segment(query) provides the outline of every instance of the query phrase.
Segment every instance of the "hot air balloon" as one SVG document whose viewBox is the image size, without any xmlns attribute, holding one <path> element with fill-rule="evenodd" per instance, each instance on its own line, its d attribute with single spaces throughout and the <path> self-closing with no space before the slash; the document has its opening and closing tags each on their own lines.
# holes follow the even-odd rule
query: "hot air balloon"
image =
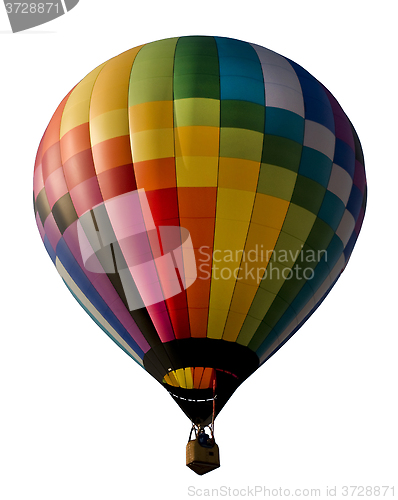
<svg viewBox="0 0 398 500">
<path fill-rule="evenodd" d="M 236 389 L 287 342 L 319 306 L 344 270 L 360 231 L 366 204 L 366 180 L 361 146 L 353 126 L 332 94 L 300 65 L 261 46 L 229 38 L 206 36 L 185 36 L 152 42 L 126 51 L 92 70 L 62 101 L 52 118 L 39 146 L 34 171 L 34 204 L 37 224 L 47 252 L 73 296 L 107 335 L 165 388 L 193 424 L 187 448 L 187 464 L 200 475 L 219 466 L 218 448 L 214 439 L 214 420 Z"/>
</svg>

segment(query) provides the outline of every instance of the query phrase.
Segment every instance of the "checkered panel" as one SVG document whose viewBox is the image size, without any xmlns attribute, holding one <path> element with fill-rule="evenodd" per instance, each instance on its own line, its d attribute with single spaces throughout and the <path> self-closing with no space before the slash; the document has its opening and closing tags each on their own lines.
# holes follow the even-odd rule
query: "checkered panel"
<svg viewBox="0 0 398 500">
<path fill-rule="evenodd" d="M 311 74 L 292 61 L 262 47 L 227 38 L 194 36 L 161 40 L 129 50 L 94 69 L 65 98 L 56 111 L 42 139 L 35 164 L 34 187 L 36 221 L 45 246 L 64 281 L 80 304 L 113 340 L 142 366 L 145 353 L 156 352 L 147 364 L 161 381 L 167 371 L 181 369 L 179 354 L 171 353 L 170 344 L 190 338 L 234 342 L 255 352 L 262 364 L 287 341 L 317 308 L 343 271 L 360 231 L 366 204 L 366 180 L 361 146 L 352 125 L 333 96 Z M 142 253 L 155 256 L 159 246 L 149 229 L 178 226 L 189 230 L 197 266 L 197 280 L 185 290 L 169 298 L 162 287 L 162 269 L 153 262 L 148 270 L 158 281 L 158 295 L 164 299 L 134 312 L 130 310 L 121 276 L 108 270 L 102 255 L 97 256 L 100 274 L 86 268 L 79 250 L 78 225 L 87 228 L 95 210 L 100 206 L 115 241 L 114 250 L 127 267 L 136 249 L 128 248 L 119 233 L 118 222 L 121 216 L 127 225 L 136 223 L 130 213 L 113 210 L 112 201 L 137 190 L 144 190 L 150 211 L 143 212 L 148 237 L 140 240 Z"/>
</svg>

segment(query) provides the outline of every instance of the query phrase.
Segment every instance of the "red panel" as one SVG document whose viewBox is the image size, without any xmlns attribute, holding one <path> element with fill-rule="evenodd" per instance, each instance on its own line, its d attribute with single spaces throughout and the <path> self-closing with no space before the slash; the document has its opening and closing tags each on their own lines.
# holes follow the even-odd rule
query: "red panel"
<svg viewBox="0 0 398 500">
<path fill-rule="evenodd" d="M 98 174 L 107 170 L 116 168 L 123 165 L 132 164 L 131 148 L 129 136 L 122 136 L 110 139 L 95 145 L 92 149 L 96 172 Z"/>
<path fill-rule="evenodd" d="M 174 188 L 169 188 L 146 192 L 146 194 L 153 218 L 157 225 L 171 225 L 166 221 L 169 219 L 178 219 L 179 217 L 177 199 L 177 190 Z"/>
<path fill-rule="evenodd" d="M 97 177 L 101 192 L 104 200 L 107 200 L 125 193 L 137 190 L 136 186 L 133 168 L 132 164 L 128 164 L 102 172 Z"/>
<path fill-rule="evenodd" d="M 70 158 L 63 166 L 65 177 L 69 190 L 73 189 L 77 185 L 96 175 L 95 169 L 94 167 L 91 149 L 87 149 L 78 153 Z"/>
<path fill-rule="evenodd" d="M 57 142 L 47 149 L 43 156 L 42 161 L 42 168 L 43 178 L 44 184 L 48 177 L 54 172 L 58 169 L 62 167 L 60 148 L 59 142 Z"/>
</svg>

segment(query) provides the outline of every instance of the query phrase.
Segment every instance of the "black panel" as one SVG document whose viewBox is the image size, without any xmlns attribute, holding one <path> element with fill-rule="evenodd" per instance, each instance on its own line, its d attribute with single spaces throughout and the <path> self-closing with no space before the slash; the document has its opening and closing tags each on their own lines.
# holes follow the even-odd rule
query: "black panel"
<svg viewBox="0 0 398 500">
<path fill-rule="evenodd" d="M 78 217 L 71 199 L 69 193 L 67 193 L 59 199 L 53 206 L 52 211 L 55 221 L 62 235 L 68 227 L 74 222 L 78 219 Z"/>
<path fill-rule="evenodd" d="M 236 343 L 223 340 L 207 338 L 190 338 L 174 340 L 154 347 L 146 353 L 143 360 L 145 369 L 161 383 L 188 417 L 195 423 L 206 425 L 211 422 L 213 403 L 212 404 L 213 389 L 192 389 L 176 388 L 163 383 L 163 377 L 171 370 L 189 367 L 207 367 L 216 369 L 216 404 L 215 411 L 217 415 L 240 384 L 259 367 L 259 359 L 255 352 L 247 347 Z M 165 369 L 156 361 L 161 359 L 165 352 L 173 364 Z"/>
<path fill-rule="evenodd" d="M 37 197 L 34 205 L 35 207 L 35 211 L 37 210 L 38 213 L 43 226 L 47 217 L 51 212 L 51 210 L 46 194 L 44 187 L 39 193 Z"/>
</svg>

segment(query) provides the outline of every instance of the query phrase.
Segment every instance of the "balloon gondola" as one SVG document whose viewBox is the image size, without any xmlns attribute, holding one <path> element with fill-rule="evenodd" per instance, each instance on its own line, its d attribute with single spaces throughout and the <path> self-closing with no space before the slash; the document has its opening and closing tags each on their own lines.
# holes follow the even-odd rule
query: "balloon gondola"
<svg viewBox="0 0 398 500">
<path fill-rule="evenodd" d="M 236 389 L 287 342 L 319 306 L 344 270 L 360 231 L 366 204 L 366 180 L 361 146 L 353 126 L 332 94 L 315 78 L 295 62 L 258 45 L 223 37 L 189 36 L 156 41 L 128 50 L 94 69 L 64 98 L 50 121 L 38 149 L 34 174 L 34 203 L 37 224 L 45 246 L 62 279 L 78 302 L 110 338 L 163 386 L 191 421 L 196 437 L 188 442 L 192 453 L 208 457 L 198 445 L 199 437 L 208 426 L 214 447 L 214 420 Z M 202 474 L 218 466 L 217 461 L 192 470 Z"/>
</svg>

